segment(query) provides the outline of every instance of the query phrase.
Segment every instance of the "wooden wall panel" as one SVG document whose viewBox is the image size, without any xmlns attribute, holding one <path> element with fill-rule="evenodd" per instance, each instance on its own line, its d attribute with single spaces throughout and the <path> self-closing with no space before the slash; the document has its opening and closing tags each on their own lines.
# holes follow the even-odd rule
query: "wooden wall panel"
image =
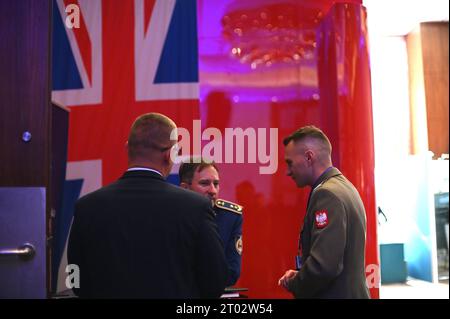
<svg viewBox="0 0 450 319">
<path fill-rule="evenodd" d="M 423 63 L 424 81 L 426 97 L 427 121 L 429 149 L 434 153 L 436 157 L 440 157 L 442 153 L 449 154 L 449 69 L 448 65 L 449 57 L 449 26 L 448 22 L 428 22 L 421 24 L 421 35 Z"/>
<path fill-rule="evenodd" d="M 19 1 L 0 1 L 0 186 L 48 186 L 49 181 L 50 129 L 50 51 L 51 0 L 21 0 Z M 27 143 L 22 140 L 22 134 L 27 131 L 31 133 L 31 140 Z"/>
<path fill-rule="evenodd" d="M 426 105 L 424 84 L 423 65 L 420 27 L 417 27 L 406 36 L 406 40 L 408 56 L 409 88 L 410 110 L 410 154 L 416 154 L 428 151 L 428 148 L 426 122 L 424 118 L 426 115 Z"/>
<path fill-rule="evenodd" d="M 449 98 L 448 39 L 448 22 L 427 22 L 421 24 L 406 36 L 408 56 L 411 121 L 411 153 L 415 154 L 430 150 L 435 154 L 435 158 L 440 157 L 442 153 L 449 154 Z"/>
</svg>

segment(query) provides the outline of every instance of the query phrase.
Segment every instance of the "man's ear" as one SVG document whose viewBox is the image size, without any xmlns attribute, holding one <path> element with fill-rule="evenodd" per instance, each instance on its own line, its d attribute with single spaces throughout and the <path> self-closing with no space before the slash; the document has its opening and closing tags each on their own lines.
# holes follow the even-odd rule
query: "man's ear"
<svg viewBox="0 0 450 319">
<path fill-rule="evenodd" d="M 180 185 L 180 187 L 185 189 L 189 189 L 189 184 L 185 182 L 181 182 Z"/>
<path fill-rule="evenodd" d="M 306 160 L 310 163 L 311 163 L 313 159 L 315 154 L 314 153 L 312 150 L 307 150 L 305 153 Z"/>
<path fill-rule="evenodd" d="M 169 150 L 164 151 L 163 155 L 164 157 L 164 161 L 167 163 L 172 163 L 171 158 L 171 149 L 167 149 Z"/>
</svg>

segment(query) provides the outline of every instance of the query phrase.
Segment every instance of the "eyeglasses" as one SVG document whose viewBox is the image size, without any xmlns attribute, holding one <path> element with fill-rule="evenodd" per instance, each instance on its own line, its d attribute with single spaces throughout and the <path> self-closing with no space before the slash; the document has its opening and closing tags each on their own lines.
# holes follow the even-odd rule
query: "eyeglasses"
<svg viewBox="0 0 450 319">
<path fill-rule="evenodd" d="M 182 148 L 177 144 L 175 144 L 170 148 L 172 148 L 172 152 L 178 155 L 178 156 L 181 155 Z"/>
<path fill-rule="evenodd" d="M 162 148 L 157 148 L 158 150 L 162 152 L 167 152 L 165 151 L 171 150 L 171 154 L 178 156 L 180 156 L 182 151 L 182 149 L 176 142 L 174 145 Z"/>
<path fill-rule="evenodd" d="M 151 145 L 151 147 L 158 150 L 162 152 L 164 152 L 168 150 L 173 149 L 174 151 L 178 151 L 180 148 L 176 142 L 175 144 L 174 144 L 170 146 L 164 147 L 160 147 L 154 144 Z"/>
</svg>

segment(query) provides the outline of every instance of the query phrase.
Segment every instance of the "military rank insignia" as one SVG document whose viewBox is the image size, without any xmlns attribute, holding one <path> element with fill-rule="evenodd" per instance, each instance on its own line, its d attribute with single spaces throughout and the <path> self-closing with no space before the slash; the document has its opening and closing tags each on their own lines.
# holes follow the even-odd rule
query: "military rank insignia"
<svg viewBox="0 0 450 319">
<path fill-rule="evenodd" d="M 240 236 L 236 238 L 235 245 L 236 250 L 240 256 L 241 254 L 242 256 L 243 246 L 242 236 Z"/>
<path fill-rule="evenodd" d="M 233 212 L 238 214 L 242 214 L 243 208 L 243 207 L 237 204 L 227 201 L 221 199 L 217 199 L 219 200 L 216 200 L 215 205 L 220 208 Z"/>
<path fill-rule="evenodd" d="M 315 224 L 318 229 L 321 229 L 327 226 L 328 224 L 328 211 L 326 210 L 320 210 L 315 212 Z"/>
</svg>

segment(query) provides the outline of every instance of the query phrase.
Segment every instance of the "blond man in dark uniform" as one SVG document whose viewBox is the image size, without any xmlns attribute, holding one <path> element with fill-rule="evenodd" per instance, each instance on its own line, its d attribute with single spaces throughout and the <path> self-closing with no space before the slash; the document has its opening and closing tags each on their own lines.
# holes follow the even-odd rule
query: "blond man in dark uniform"
<svg viewBox="0 0 450 319">
<path fill-rule="evenodd" d="M 325 134 L 319 129 L 313 126 L 305 126 L 284 139 L 285 151 L 285 160 L 287 164 L 287 175 L 292 177 L 298 187 L 311 186 L 307 209 L 300 238 L 296 270 L 289 270 L 279 279 L 279 284 L 290 292 L 297 298 L 369 298 L 369 292 L 366 284 L 365 267 L 366 217 L 362 201 L 356 189 L 331 162 L 331 145 Z"/>
</svg>

